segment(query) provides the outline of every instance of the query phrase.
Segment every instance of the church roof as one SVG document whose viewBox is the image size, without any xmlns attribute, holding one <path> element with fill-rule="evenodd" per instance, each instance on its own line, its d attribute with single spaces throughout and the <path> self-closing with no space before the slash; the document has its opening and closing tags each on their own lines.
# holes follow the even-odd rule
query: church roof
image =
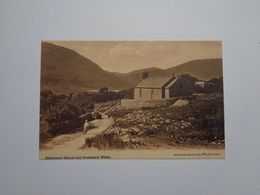
<svg viewBox="0 0 260 195">
<path fill-rule="evenodd" d="M 165 88 L 169 88 L 179 79 L 176 78 L 174 79 L 165 86 Z"/>
<path fill-rule="evenodd" d="M 169 82 L 172 78 L 173 77 L 149 77 L 145 79 L 140 82 L 136 87 L 139 88 L 161 88 Z"/>
</svg>

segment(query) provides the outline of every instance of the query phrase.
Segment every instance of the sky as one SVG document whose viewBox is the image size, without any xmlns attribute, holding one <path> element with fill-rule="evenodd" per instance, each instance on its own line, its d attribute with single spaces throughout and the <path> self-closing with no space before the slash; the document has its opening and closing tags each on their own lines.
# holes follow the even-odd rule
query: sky
<svg viewBox="0 0 260 195">
<path fill-rule="evenodd" d="M 165 69 L 176 66 L 189 61 L 199 59 L 222 58 L 221 41 L 48 41 L 48 42 L 74 50 L 83 56 L 91 60 L 107 71 L 125 73 L 144 68 L 155 67 Z"/>
</svg>

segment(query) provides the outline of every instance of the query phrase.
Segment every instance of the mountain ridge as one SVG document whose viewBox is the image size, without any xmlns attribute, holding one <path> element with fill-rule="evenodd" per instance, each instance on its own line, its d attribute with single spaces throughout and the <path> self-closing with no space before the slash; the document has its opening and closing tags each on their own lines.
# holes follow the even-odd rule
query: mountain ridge
<svg viewBox="0 0 260 195">
<path fill-rule="evenodd" d="M 155 67 L 153 67 L 132 71 L 128 73 L 124 73 L 110 72 L 103 69 L 97 64 L 73 50 L 47 42 L 42 42 L 41 74 L 41 90 L 48 89 L 58 93 L 66 93 L 81 92 L 89 90 L 97 90 L 105 86 L 110 89 L 116 89 L 118 90 L 130 88 L 136 86 L 142 79 L 142 72 L 147 71 L 150 77 L 159 77 L 170 76 L 174 73 L 175 75 L 182 74 L 189 74 L 201 80 L 208 80 L 222 76 L 222 58 L 193 60 L 167 69 L 162 69 Z"/>
</svg>

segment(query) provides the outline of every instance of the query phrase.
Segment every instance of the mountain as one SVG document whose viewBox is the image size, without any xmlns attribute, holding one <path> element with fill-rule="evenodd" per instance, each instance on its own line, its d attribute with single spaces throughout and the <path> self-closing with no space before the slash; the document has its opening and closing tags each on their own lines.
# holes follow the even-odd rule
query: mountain
<svg viewBox="0 0 260 195">
<path fill-rule="evenodd" d="M 151 68 L 137 70 L 124 75 L 124 77 L 129 79 L 133 82 L 137 80 L 139 81 L 141 80 L 141 76 L 144 71 L 148 72 L 150 77 L 157 77 L 172 76 L 173 74 L 178 75 L 185 74 L 189 74 L 194 77 L 195 77 L 200 80 L 209 80 L 214 78 L 218 78 L 222 76 L 222 59 L 217 58 L 215 59 L 206 59 L 189 61 L 189 62 L 176 66 L 169 68 L 165 70 L 153 67 Z"/>
<path fill-rule="evenodd" d="M 194 77 L 195 77 L 200 80 L 209 80 L 215 78 L 221 77 L 222 75 L 222 59 L 216 58 L 218 59 L 212 59 L 194 60 L 165 70 L 168 72 L 168 71 L 177 75 L 184 74 L 189 74 Z"/>
<path fill-rule="evenodd" d="M 46 42 L 42 42 L 41 74 L 41 90 L 49 89 L 56 93 L 67 93 L 80 92 L 90 90 L 97 90 L 104 86 L 110 89 L 127 89 L 136 86 L 142 79 L 142 73 L 146 71 L 148 72 L 150 77 L 158 77 L 171 76 L 173 72 L 176 75 L 186 73 L 184 74 L 189 74 L 199 79 L 206 80 L 222 76 L 222 59 L 217 59 L 197 60 L 188 62 L 165 70 L 154 67 L 150 68 L 133 71 L 129 73 L 114 73 L 103 70 L 102 68 L 92 61 L 72 50 Z"/>
<path fill-rule="evenodd" d="M 118 89 L 123 88 L 128 84 L 121 77 L 113 73 L 108 72 L 103 70 L 96 64 L 90 60 L 82 56 L 76 52 L 72 50 L 46 42 L 42 42 L 41 74 L 41 89 L 49 89 L 53 91 L 58 93 L 67 92 L 75 92 L 84 91 L 92 89 L 99 89 L 105 85 L 106 86 L 111 89 Z"/>
</svg>

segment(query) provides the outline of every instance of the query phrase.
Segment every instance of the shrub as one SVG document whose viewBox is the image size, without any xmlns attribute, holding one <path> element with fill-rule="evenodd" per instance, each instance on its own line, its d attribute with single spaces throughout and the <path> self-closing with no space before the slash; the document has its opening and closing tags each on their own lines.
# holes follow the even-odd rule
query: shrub
<svg viewBox="0 0 260 195">
<path fill-rule="evenodd" d="M 95 147 L 99 149 L 124 149 L 126 147 L 124 142 L 122 141 L 118 135 L 108 134 L 101 134 L 91 138 L 86 138 L 85 141 L 85 145 L 90 148 L 91 147 Z"/>
<path fill-rule="evenodd" d="M 79 94 L 61 95 L 57 95 L 48 90 L 41 92 L 41 100 L 40 105 L 41 103 L 40 120 L 40 139 L 41 143 L 46 141 L 49 138 L 54 136 L 58 134 L 62 134 L 66 133 L 75 132 L 79 127 L 83 126 L 84 122 L 84 118 L 80 118 L 81 115 L 87 112 L 92 112 L 94 108 L 93 99 L 93 95 L 85 93 Z"/>
</svg>

